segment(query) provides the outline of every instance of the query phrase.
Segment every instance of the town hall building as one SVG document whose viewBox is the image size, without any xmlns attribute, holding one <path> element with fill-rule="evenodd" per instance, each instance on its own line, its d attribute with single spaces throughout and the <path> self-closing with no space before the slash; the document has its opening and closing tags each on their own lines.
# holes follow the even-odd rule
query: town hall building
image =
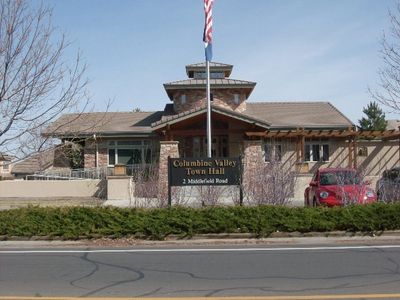
<svg viewBox="0 0 400 300">
<path fill-rule="evenodd" d="M 355 126 L 348 118 L 329 102 L 299 101 L 293 102 L 247 101 L 256 86 L 255 82 L 232 78 L 233 65 L 211 62 L 210 67 L 212 137 L 212 157 L 242 157 L 245 169 L 274 161 L 279 162 L 292 171 L 304 174 L 310 174 L 320 167 L 362 167 L 369 176 L 378 176 L 386 169 L 399 163 L 399 148 L 397 140 L 399 136 L 399 130 L 389 130 L 384 133 L 357 131 Z M 118 165 L 126 166 L 127 173 L 139 166 L 150 164 L 160 164 L 160 172 L 166 172 L 166 157 L 206 157 L 207 151 L 206 118 L 207 112 L 205 63 L 186 65 L 186 79 L 163 83 L 168 99 L 163 110 L 151 112 L 103 112 L 64 115 L 42 133 L 47 136 L 80 143 L 83 150 L 83 168 L 107 168 L 111 170 Z"/>
</svg>

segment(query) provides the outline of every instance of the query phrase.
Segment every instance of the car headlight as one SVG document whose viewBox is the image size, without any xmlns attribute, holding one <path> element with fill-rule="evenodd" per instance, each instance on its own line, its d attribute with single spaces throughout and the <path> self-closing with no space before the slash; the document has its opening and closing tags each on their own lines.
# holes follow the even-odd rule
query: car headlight
<svg viewBox="0 0 400 300">
<path fill-rule="evenodd" d="M 366 192 L 366 197 L 371 198 L 373 198 L 375 195 L 373 191 L 369 190 L 367 191 Z"/>
<path fill-rule="evenodd" d="M 329 195 L 329 193 L 325 191 L 321 191 L 323 192 L 320 192 L 319 196 L 324 199 L 326 199 Z"/>
</svg>

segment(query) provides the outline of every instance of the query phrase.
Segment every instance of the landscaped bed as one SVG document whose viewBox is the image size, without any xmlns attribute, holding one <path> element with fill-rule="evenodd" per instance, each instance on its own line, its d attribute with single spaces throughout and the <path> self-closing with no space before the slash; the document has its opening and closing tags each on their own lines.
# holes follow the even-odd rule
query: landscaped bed
<svg viewBox="0 0 400 300">
<path fill-rule="evenodd" d="M 114 237 L 114 238 L 127 236 L 148 239 L 162 240 L 171 235 L 187 238 L 197 234 L 242 233 L 249 233 L 257 237 L 266 237 L 275 232 L 324 232 L 337 231 L 360 232 L 377 232 L 400 229 L 400 204 L 389 204 L 377 203 L 371 205 L 330 208 L 297 208 L 280 206 L 234 207 L 208 207 L 199 209 L 180 207 L 176 207 L 160 209 L 135 209 L 104 207 L 93 208 L 81 207 L 69 207 L 55 208 L 31 207 L 0 211 L 0 238 L 5 239 L 16 237 L 39 237 L 68 239 Z"/>
</svg>

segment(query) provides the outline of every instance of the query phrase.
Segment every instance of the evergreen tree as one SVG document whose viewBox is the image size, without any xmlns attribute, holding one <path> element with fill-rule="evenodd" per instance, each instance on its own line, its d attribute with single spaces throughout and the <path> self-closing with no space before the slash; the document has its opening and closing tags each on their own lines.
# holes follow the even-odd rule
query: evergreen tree
<svg viewBox="0 0 400 300">
<path fill-rule="evenodd" d="M 385 115 L 382 110 L 378 105 L 376 102 L 371 102 L 367 105 L 368 106 L 363 108 L 363 112 L 366 116 L 359 120 L 359 124 L 358 128 L 361 130 L 385 130 L 387 125 L 387 122 L 385 118 Z"/>
</svg>

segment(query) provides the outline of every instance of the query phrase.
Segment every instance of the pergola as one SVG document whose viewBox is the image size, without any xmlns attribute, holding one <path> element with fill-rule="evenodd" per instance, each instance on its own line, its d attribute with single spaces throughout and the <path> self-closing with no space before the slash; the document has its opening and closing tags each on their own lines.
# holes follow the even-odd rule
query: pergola
<svg viewBox="0 0 400 300">
<path fill-rule="evenodd" d="M 304 162 L 304 148 L 306 139 L 325 138 L 334 138 L 346 140 L 348 143 L 349 158 L 348 165 L 355 168 L 357 167 L 357 141 L 361 139 L 379 139 L 383 141 L 392 140 L 399 140 L 399 160 L 400 158 L 400 130 L 394 130 L 396 129 L 379 131 L 375 130 L 367 131 L 359 131 L 352 127 L 340 130 L 314 129 L 299 128 L 288 130 L 268 130 L 261 132 L 256 132 L 248 131 L 244 133 L 249 139 L 272 138 L 278 138 L 283 139 L 296 138 L 296 158 L 298 162 Z"/>
</svg>

